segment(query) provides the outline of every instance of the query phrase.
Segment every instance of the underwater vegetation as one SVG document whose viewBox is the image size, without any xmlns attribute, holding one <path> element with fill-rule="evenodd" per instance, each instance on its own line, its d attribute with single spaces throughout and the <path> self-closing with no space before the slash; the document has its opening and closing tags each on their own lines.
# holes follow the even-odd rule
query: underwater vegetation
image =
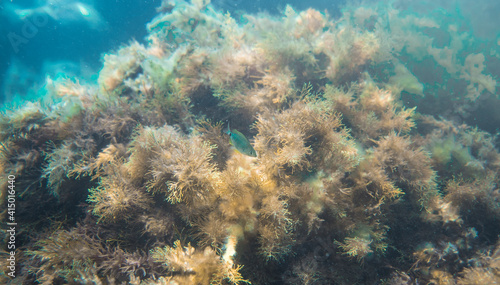
<svg viewBox="0 0 500 285">
<path fill-rule="evenodd" d="M 148 25 L 147 45 L 134 41 L 103 57 L 103 66 L 95 83 L 84 83 L 75 78 L 48 78 L 40 99 L 5 111 L 0 116 L 0 149 L 1 219 L 7 220 L 8 177 L 16 176 L 17 276 L 13 280 L 7 275 L 8 251 L 2 251 L 0 283 L 43 284 L 495 284 L 500 282 L 500 157 L 497 137 L 467 121 L 485 100 L 498 104 L 496 76 L 491 73 L 500 56 L 500 46 L 480 43 L 466 30 L 466 19 L 433 5 L 420 9 L 409 7 L 406 1 L 346 6 L 340 18 L 332 19 L 327 13 L 314 10 L 296 11 L 288 5 L 281 16 L 246 14 L 240 20 L 219 12 L 205 0 L 162 2 L 158 15 Z M 9 237 L 8 228 L 2 227 L 0 236 L 5 244 Z M 444 33 L 449 39 L 445 43 L 434 39 Z"/>
</svg>

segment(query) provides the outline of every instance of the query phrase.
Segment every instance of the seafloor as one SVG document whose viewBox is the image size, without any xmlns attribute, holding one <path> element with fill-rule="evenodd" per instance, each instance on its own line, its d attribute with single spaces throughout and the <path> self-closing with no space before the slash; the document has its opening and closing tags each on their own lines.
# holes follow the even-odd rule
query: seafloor
<svg viewBox="0 0 500 285">
<path fill-rule="evenodd" d="M 391 1 L 345 7 L 339 19 L 317 10 L 295 11 L 288 6 L 281 16 L 240 14 L 237 19 L 218 11 L 200 0 L 188 3 L 164 1 L 157 16 L 148 25 L 147 46 L 134 41 L 105 56 L 97 82 L 84 82 L 76 78 L 48 78 L 40 99 L 3 112 L 0 118 L 0 157 L 2 222 L 10 216 L 7 206 L 8 190 L 15 186 L 16 256 L 16 279 L 8 277 L 9 251 L 2 253 L 0 283 L 27 284 L 371 284 L 500 284 L 500 194 L 498 189 L 500 160 L 494 125 L 499 122 L 496 74 L 500 74 L 500 42 L 480 39 L 470 32 L 471 22 L 455 8 L 428 5 L 410 6 L 411 1 Z M 247 137 L 259 156 L 255 158 L 237 152 L 225 132 L 229 125 Z M 5 245 L 11 237 L 5 222 L 0 235 Z"/>
</svg>

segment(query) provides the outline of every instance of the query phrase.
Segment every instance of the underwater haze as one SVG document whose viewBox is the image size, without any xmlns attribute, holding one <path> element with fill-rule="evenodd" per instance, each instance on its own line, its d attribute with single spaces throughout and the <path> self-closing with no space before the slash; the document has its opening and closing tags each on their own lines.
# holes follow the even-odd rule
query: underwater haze
<svg viewBox="0 0 500 285">
<path fill-rule="evenodd" d="M 65 76 L 80 77 L 89 81 L 101 66 L 101 54 L 115 49 L 134 39 L 142 40 L 146 35 L 145 23 L 155 15 L 156 2 L 135 0 L 125 1 L 100 1 L 84 0 L 80 1 L 68 0 L 49 1 L 45 0 L 7 0 L 0 2 L 0 50 L 2 59 L 0 63 L 0 103 L 7 103 L 18 100 L 33 99 L 37 97 L 37 89 L 43 86 L 47 74 L 52 77 Z"/>
<path fill-rule="evenodd" d="M 106 1 L 80 0 L 14 1 L 0 2 L 1 53 L 0 70 L 0 192 L 1 284 L 362 284 L 500 284 L 500 157 L 499 148 L 500 2 L 487 0 L 279 1 L 208 0 Z"/>
</svg>

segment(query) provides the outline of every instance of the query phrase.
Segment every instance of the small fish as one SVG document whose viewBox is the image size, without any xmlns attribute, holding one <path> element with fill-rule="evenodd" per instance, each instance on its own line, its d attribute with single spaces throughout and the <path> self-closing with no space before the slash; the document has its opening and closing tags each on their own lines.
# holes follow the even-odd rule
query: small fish
<svg viewBox="0 0 500 285">
<path fill-rule="evenodd" d="M 256 152 L 248 140 L 243 134 L 236 130 L 230 130 L 229 123 L 228 125 L 228 129 L 226 133 L 230 136 L 230 142 L 236 149 L 238 151 L 243 154 L 253 157 L 257 157 L 257 153 Z"/>
</svg>

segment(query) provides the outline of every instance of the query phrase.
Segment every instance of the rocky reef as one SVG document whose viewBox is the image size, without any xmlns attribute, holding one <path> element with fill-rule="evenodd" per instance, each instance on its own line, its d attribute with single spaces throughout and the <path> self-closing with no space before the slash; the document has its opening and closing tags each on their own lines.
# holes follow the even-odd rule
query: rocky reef
<svg viewBox="0 0 500 285">
<path fill-rule="evenodd" d="M 207 0 L 163 2 L 158 16 L 148 24 L 147 45 L 134 41 L 103 57 L 103 66 L 95 83 L 82 83 L 76 78 L 47 79 L 42 98 L 3 112 L 0 118 L 1 219 L 7 221 L 9 185 L 16 184 L 16 279 L 7 276 L 8 254 L 2 254 L 0 282 L 54 284 L 493 284 L 500 282 L 500 190 L 500 157 L 496 136 L 470 122 L 474 112 L 484 107 L 484 102 L 499 104 L 493 70 L 499 66 L 500 46 L 481 43 L 465 30 L 466 22 L 449 21 L 456 11 L 425 7 L 407 7 L 408 0 L 345 7 L 339 19 L 314 9 L 298 12 L 288 5 L 280 17 L 266 14 L 243 15 L 240 20 L 216 10 Z M 250 140 L 258 157 L 242 155 L 229 144 L 228 124 Z M 6 245 L 10 233 L 3 226 L 0 236 Z"/>
</svg>

